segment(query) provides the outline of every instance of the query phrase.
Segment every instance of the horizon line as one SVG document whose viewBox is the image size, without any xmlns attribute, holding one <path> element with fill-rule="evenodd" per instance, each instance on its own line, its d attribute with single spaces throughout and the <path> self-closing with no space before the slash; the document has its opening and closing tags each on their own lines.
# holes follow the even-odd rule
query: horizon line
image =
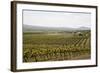
<svg viewBox="0 0 100 73">
<path fill-rule="evenodd" d="M 35 25 L 23 24 L 24 25 L 32 26 L 36 26 L 39 27 L 37 26 L 42 27 L 46 27 L 50 28 L 48 27 L 57 28 L 79 28 L 83 27 L 87 28 L 91 28 L 91 25 L 90 27 L 86 26 L 82 26 L 76 27 L 72 26 L 74 27 L 70 27 L 62 26 L 64 27 L 59 26 L 55 27 L 57 26 L 47 26 Z"/>
</svg>

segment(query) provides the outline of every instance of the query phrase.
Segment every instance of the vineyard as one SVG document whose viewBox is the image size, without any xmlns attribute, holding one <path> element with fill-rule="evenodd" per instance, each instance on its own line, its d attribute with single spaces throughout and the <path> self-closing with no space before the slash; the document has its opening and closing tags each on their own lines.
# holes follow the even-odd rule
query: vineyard
<svg viewBox="0 0 100 73">
<path fill-rule="evenodd" d="M 23 33 L 23 62 L 34 62 L 49 61 L 55 61 L 70 60 L 75 60 L 90 59 L 91 55 L 90 57 L 91 53 L 91 47 L 90 42 L 91 40 L 90 35 L 90 31 L 85 31 L 87 32 L 81 32 L 84 34 L 80 35 L 76 35 L 72 33 L 67 33 L 52 35 L 54 34 L 50 35 L 46 33 L 32 33 L 26 32 L 28 33 Z"/>
</svg>

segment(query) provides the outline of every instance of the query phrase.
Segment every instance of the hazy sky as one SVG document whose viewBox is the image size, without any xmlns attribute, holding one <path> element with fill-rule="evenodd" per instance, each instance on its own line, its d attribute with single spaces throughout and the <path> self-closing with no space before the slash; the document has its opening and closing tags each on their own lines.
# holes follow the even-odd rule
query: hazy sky
<svg viewBox="0 0 100 73">
<path fill-rule="evenodd" d="M 53 27 L 70 27 L 74 28 L 83 27 L 90 27 L 91 25 L 91 14 L 89 13 L 80 13 L 66 12 L 59 12 L 45 11 L 28 11 L 24 10 L 23 13 L 23 24 L 30 25 L 38 26 Z"/>
</svg>

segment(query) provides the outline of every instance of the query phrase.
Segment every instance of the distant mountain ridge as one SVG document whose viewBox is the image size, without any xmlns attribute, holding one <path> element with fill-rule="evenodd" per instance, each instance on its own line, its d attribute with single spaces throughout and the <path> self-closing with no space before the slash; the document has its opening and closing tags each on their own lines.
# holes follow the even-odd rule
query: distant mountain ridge
<svg viewBox="0 0 100 73">
<path fill-rule="evenodd" d="M 23 25 L 23 30 L 24 32 L 35 31 L 69 31 L 82 30 L 90 30 L 90 28 L 86 27 L 73 28 L 65 27 L 47 27 L 39 26 L 27 25 Z"/>
</svg>

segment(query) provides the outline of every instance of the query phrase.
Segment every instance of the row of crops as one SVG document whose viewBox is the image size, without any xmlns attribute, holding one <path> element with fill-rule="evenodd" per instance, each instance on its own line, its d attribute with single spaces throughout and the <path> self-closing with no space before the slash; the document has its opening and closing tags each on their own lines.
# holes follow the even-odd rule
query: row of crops
<svg viewBox="0 0 100 73">
<path fill-rule="evenodd" d="M 63 36 L 55 36 L 51 35 L 53 36 L 41 35 L 42 34 L 38 35 L 26 34 L 24 35 L 23 46 L 23 62 L 34 62 L 49 61 L 53 61 L 68 60 L 84 59 L 89 59 L 90 57 L 90 52 L 91 54 L 90 50 L 91 46 L 90 48 L 90 36 L 76 36 L 66 37 L 65 35 Z"/>
</svg>

